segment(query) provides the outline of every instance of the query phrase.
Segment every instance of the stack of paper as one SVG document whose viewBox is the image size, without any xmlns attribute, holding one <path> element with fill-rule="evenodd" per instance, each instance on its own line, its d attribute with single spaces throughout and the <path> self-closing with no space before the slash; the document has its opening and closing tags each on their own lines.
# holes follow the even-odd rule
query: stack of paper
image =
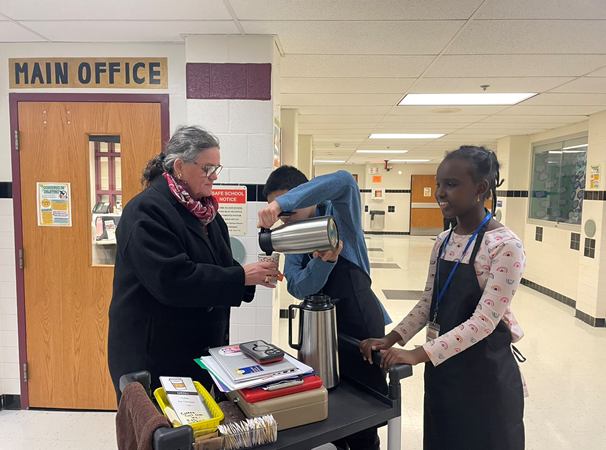
<svg viewBox="0 0 606 450">
<path fill-rule="evenodd" d="M 260 365 L 251 358 L 243 354 L 237 345 L 210 349 L 211 356 L 202 357 L 195 360 L 200 366 L 208 371 L 218 387 L 223 393 L 246 388 L 256 387 L 286 379 L 299 377 L 304 374 L 311 373 L 313 369 L 287 354 L 281 362 Z"/>
</svg>

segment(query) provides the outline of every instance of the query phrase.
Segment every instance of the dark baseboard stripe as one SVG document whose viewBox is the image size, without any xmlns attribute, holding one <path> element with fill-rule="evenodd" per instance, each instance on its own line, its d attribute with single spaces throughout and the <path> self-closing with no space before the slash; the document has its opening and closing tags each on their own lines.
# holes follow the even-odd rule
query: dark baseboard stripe
<svg viewBox="0 0 606 450">
<path fill-rule="evenodd" d="M 12 182 L 0 182 L 0 198 L 12 198 Z"/>
<path fill-rule="evenodd" d="M 373 191 L 370 189 L 360 189 L 360 193 L 370 193 Z"/>
<path fill-rule="evenodd" d="M 583 195 L 583 199 L 586 200 L 606 201 L 606 191 L 589 191 L 585 190 Z"/>
<path fill-rule="evenodd" d="M 577 310 L 575 312 L 575 317 L 579 319 L 593 327 L 606 327 L 606 319 L 602 318 L 595 318 L 581 311 Z"/>
<path fill-rule="evenodd" d="M 388 193 L 406 193 L 410 194 L 411 192 L 411 190 L 394 190 L 386 189 L 385 191 L 386 195 Z"/>
<path fill-rule="evenodd" d="M 573 299 L 565 296 L 543 286 L 523 278 L 521 284 L 548 296 L 575 309 L 575 317 L 593 327 L 606 327 L 606 319 L 602 318 L 595 318 L 577 309 L 576 308 L 576 301 Z"/>
<path fill-rule="evenodd" d="M 495 193 L 497 193 L 497 197 L 503 197 L 510 198 L 508 197 L 522 198 L 526 198 L 529 196 L 529 192 L 526 190 L 499 190 Z"/>
<path fill-rule="evenodd" d="M 280 319 L 287 319 L 289 315 L 289 310 L 287 309 L 280 309 L 280 313 L 279 315 Z"/>
<path fill-rule="evenodd" d="M 0 410 L 21 410 L 21 404 L 20 395 L 2 394 L 0 397 Z"/>
<path fill-rule="evenodd" d="M 377 235 L 410 235 L 410 232 L 397 232 L 379 231 L 364 231 L 364 234 Z"/>
</svg>

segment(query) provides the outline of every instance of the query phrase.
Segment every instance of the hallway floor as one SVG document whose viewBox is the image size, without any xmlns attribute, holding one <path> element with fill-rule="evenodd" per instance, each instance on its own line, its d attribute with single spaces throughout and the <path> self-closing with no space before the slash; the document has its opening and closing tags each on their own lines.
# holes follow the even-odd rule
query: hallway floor
<svg viewBox="0 0 606 450">
<path fill-rule="evenodd" d="M 606 363 L 603 352 L 606 345 L 606 329 L 590 327 L 574 317 L 573 309 L 522 285 L 514 298 L 512 308 L 527 336 L 517 345 L 528 360 L 521 365 L 530 393 L 525 410 L 526 448 L 530 450 L 603 449 L 606 440 Z M 57 449 L 116 450 L 114 413 L 39 411 L 0 411 L 0 450 L 38 450 Z M 433 241 L 428 237 L 373 236 L 367 240 L 372 268 L 373 288 L 396 323 L 413 307 L 425 283 L 428 263 Z M 402 450 L 422 450 L 422 422 L 423 378 L 422 367 L 416 367 L 413 377 L 402 381 L 403 408 L 402 415 Z M 282 347 L 286 349 L 287 321 L 282 319 L 280 326 Z M 387 448 L 386 427 L 380 430 L 383 450 Z M 420 334 L 410 344 L 422 344 L 424 339 Z"/>
</svg>

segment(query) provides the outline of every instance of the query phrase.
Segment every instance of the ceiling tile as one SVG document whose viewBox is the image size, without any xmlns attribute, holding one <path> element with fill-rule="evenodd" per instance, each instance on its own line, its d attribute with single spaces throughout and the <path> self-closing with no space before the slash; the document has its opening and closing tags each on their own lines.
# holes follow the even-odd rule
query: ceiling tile
<svg viewBox="0 0 606 450">
<path fill-rule="evenodd" d="M 474 18 L 474 20 L 487 19 L 606 19 L 606 3 L 601 0 L 534 0 L 530 1 L 526 0 L 487 0 L 482 6 Z"/>
<path fill-rule="evenodd" d="M 316 115 L 322 114 L 331 115 L 359 115 L 366 114 L 373 115 L 377 114 L 385 115 L 393 106 L 382 106 L 378 105 L 364 106 L 357 106 L 345 105 L 341 106 L 337 105 L 312 105 L 308 106 L 290 105 L 290 107 L 296 106 L 299 110 L 301 114 L 305 115 L 309 114 Z"/>
<path fill-rule="evenodd" d="M 328 114 L 324 115 L 320 114 L 301 114 L 298 120 L 299 124 L 304 123 L 355 123 L 378 122 L 385 116 L 383 114 L 377 115 L 352 115 Z"/>
<path fill-rule="evenodd" d="M 330 93 L 334 94 L 341 93 L 398 93 L 402 96 L 413 83 L 416 78 L 296 78 L 281 77 L 281 90 L 282 94 L 289 93 Z"/>
<path fill-rule="evenodd" d="M 606 55 L 576 55 L 442 55 L 423 77 L 470 77 L 474 78 L 483 77 L 574 77 L 583 75 L 606 65 Z"/>
<path fill-rule="evenodd" d="M 235 34 L 239 31 L 232 21 L 216 21 L 212 22 L 200 21 L 66 21 L 44 22 L 32 22 L 24 21 L 23 24 L 35 31 L 47 37 L 52 41 L 65 42 L 183 42 L 183 35 L 190 34 Z"/>
<path fill-rule="evenodd" d="M 535 92 L 543 92 L 554 88 L 562 84 L 573 80 L 575 78 L 567 77 L 532 77 L 486 78 L 424 78 L 418 81 L 410 91 L 412 93 L 479 93 L 483 92 L 482 85 L 489 85 L 487 92 L 494 93 L 505 93 L 518 92 L 522 93 Z"/>
<path fill-rule="evenodd" d="M 339 105 L 358 105 L 362 106 L 371 105 L 381 105 L 394 106 L 402 99 L 402 94 L 396 94 L 281 94 L 280 100 L 283 106 L 287 106 L 294 105 L 298 107 L 306 106 Z"/>
<path fill-rule="evenodd" d="M 350 78 L 365 77 L 418 77 L 429 65 L 435 58 L 431 56 L 378 56 L 364 55 L 286 55 L 281 62 L 281 76 L 286 77 L 346 77 Z M 606 55 L 602 64 L 606 66 Z M 600 66 L 596 64 L 596 68 Z"/>
<path fill-rule="evenodd" d="M 481 120 L 490 116 L 486 115 L 461 115 L 459 112 L 454 114 L 436 114 L 413 116 L 415 115 L 400 115 L 388 114 L 382 121 L 382 123 L 427 123 L 469 123 Z"/>
<path fill-rule="evenodd" d="M 561 124 L 574 123 L 580 121 L 587 120 L 587 117 L 583 115 L 574 116 L 570 115 L 551 115 L 547 116 L 537 115 L 520 115 L 510 116 L 499 114 L 488 117 L 482 120 L 482 122 L 505 123 L 527 123 L 531 122 L 538 123 L 557 123 Z"/>
<path fill-rule="evenodd" d="M 358 0 L 291 0 L 287 2 L 270 0 L 230 0 L 238 18 L 242 20 L 383 20 L 414 20 L 465 19 L 469 18 L 482 2 L 482 0 L 458 0 L 454 2 L 445 2 L 441 0 L 408 1 L 396 0 L 383 0 L 379 2 L 372 2 L 372 6 Z"/>
<path fill-rule="evenodd" d="M 606 53 L 606 40 L 603 36 L 606 32 L 606 20 L 511 20 L 505 21 L 497 20 L 473 21 L 456 39 L 446 52 L 450 54 L 534 54 L 548 53 L 553 54 L 579 54 Z"/>
<path fill-rule="evenodd" d="M 585 115 L 589 115 L 606 109 L 606 106 L 525 106 L 521 105 L 511 107 L 503 111 L 501 114 L 506 115 Z"/>
<path fill-rule="evenodd" d="M 603 67 L 599 69 L 587 74 L 586 76 L 589 77 L 606 77 L 606 67 Z"/>
<path fill-rule="evenodd" d="M 0 21 L 0 42 L 10 43 L 11 42 L 17 43 L 18 42 L 47 42 L 44 38 L 29 30 L 13 22 L 7 21 Z"/>
<path fill-rule="evenodd" d="M 427 133 L 447 133 L 455 131 L 463 127 L 468 125 L 468 123 L 462 124 L 442 124 L 416 123 L 411 124 L 409 123 L 402 124 L 388 123 L 382 123 L 377 125 L 375 132 L 384 133 L 416 133 L 420 134 Z"/>
<path fill-rule="evenodd" d="M 362 123 L 310 123 L 298 121 L 298 129 L 300 134 L 302 130 L 329 130 L 338 129 L 342 130 L 349 129 L 361 129 L 374 128 L 377 124 L 376 122 Z"/>
<path fill-rule="evenodd" d="M 476 129 L 491 130 L 532 129 L 540 129 L 553 128 L 561 126 L 561 123 L 545 123 L 535 122 L 523 123 L 525 122 L 517 123 L 506 123 L 484 122 L 479 122 L 470 124 L 463 129 Z"/>
<path fill-rule="evenodd" d="M 162 0 L 106 0 L 99 2 L 76 0 L 62 0 L 58 1 L 38 0 L 3 0 L 0 4 L 0 12 L 15 20 L 58 20 L 62 21 L 75 20 L 105 20 L 109 19 L 122 20 L 135 20 L 139 21 L 148 19 L 165 20 L 233 20 L 222 0 L 182 0 L 169 2 Z"/>
<path fill-rule="evenodd" d="M 589 93 L 591 94 L 606 93 L 606 78 L 588 77 L 582 77 L 553 90 L 552 92 L 575 93 Z"/>
<path fill-rule="evenodd" d="M 382 21 L 376 22 L 354 21 L 327 21 L 323 20 L 314 22 L 284 21 L 240 22 L 247 34 L 265 35 L 270 34 L 278 35 L 285 53 L 306 54 L 328 54 L 409 55 L 419 55 L 438 54 L 454 36 L 463 25 L 464 21 Z"/>
<path fill-rule="evenodd" d="M 398 106 L 389 113 L 392 115 L 412 115 L 416 116 L 421 115 L 428 115 L 437 116 L 437 113 L 432 113 L 432 111 L 438 111 L 447 107 L 441 106 Z M 462 110 L 456 114 L 466 115 L 488 115 L 497 113 L 507 108 L 507 106 L 501 106 L 458 106 L 454 107 L 448 106 L 448 109 L 454 108 Z"/>
</svg>

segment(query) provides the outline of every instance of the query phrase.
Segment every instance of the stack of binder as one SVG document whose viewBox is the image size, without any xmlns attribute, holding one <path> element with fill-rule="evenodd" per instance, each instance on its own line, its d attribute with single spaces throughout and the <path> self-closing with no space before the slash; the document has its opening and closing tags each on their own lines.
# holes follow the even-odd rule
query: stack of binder
<svg viewBox="0 0 606 450">
<path fill-rule="evenodd" d="M 282 361 L 261 365 L 240 351 L 236 345 L 209 349 L 210 356 L 202 357 L 195 361 L 208 371 L 220 390 L 227 393 L 229 399 L 236 402 L 248 418 L 261 417 L 271 413 L 278 423 L 278 431 L 323 420 L 328 417 L 328 392 L 322 385 L 322 381 L 312 369 L 286 353 Z M 295 381 L 295 383 L 286 383 L 286 379 Z"/>
<path fill-rule="evenodd" d="M 313 372 L 312 368 L 302 363 L 286 353 L 284 359 L 278 362 L 261 365 L 240 351 L 237 345 L 232 346 L 219 347 L 210 349 L 210 356 L 204 356 L 195 360 L 199 365 L 208 371 L 218 387 L 223 392 L 229 392 L 242 389 L 261 386 L 292 378 L 296 378 Z"/>
</svg>

